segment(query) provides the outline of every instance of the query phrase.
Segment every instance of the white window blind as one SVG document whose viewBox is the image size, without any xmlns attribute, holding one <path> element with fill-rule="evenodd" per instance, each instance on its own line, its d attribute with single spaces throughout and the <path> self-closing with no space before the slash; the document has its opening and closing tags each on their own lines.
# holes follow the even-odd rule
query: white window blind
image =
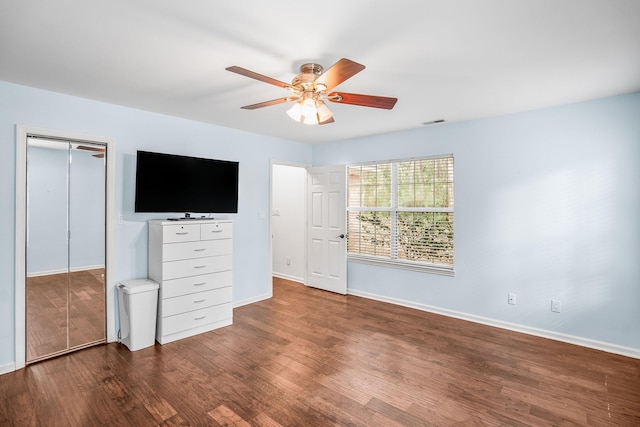
<svg viewBox="0 0 640 427">
<path fill-rule="evenodd" d="M 348 241 L 347 246 L 350 259 L 431 269 L 446 273 L 453 270 L 454 214 L 453 156 L 441 157 L 348 166 Z"/>
</svg>

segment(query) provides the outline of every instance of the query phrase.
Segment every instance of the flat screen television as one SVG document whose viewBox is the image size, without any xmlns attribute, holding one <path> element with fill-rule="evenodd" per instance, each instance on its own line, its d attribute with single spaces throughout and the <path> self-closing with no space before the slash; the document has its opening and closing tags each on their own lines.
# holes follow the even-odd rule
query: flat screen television
<svg viewBox="0 0 640 427">
<path fill-rule="evenodd" d="M 160 213 L 205 213 L 209 214 L 220 213 L 238 213 L 238 184 L 239 166 L 238 162 L 143 151 L 137 151 L 135 201 L 135 212 Z"/>
</svg>

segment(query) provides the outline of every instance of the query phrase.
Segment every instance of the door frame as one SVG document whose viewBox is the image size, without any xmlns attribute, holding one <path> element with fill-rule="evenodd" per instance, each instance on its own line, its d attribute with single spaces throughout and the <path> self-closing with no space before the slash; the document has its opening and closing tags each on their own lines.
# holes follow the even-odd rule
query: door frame
<svg viewBox="0 0 640 427">
<path fill-rule="evenodd" d="M 27 136 L 32 135 L 64 139 L 92 142 L 104 145 L 106 149 L 106 197 L 105 228 L 106 238 L 105 242 L 106 306 L 106 322 L 107 342 L 116 342 L 115 319 L 115 285 L 114 281 L 115 263 L 115 142 L 110 138 L 64 131 L 16 125 L 16 190 L 15 213 L 15 280 L 14 295 L 15 299 L 14 312 L 15 317 L 14 326 L 14 370 L 24 368 L 26 363 L 26 230 L 27 196 L 26 192 L 27 164 Z"/>
<path fill-rule="evenodd" d="M 274 184 L 273 179 L 274 165 L 297 167 L 306 170 L 311 166 L 311 164 L 298 162 L 284 161 L 271 159 L 270 162 L 269 211 L 269 243 L 270 241 L 269 264 L 271 273 L 270 277 L 273 277 L 273 217 L 272 213 L 274 208 L 273 203 L 273 198 Z M 305 287 L 307 284 L 307 262 L 306 245 L 307 231 L 305 226 L 304 234 L 305 250 L 303 255 L 304 275 L 303 279 Z M 307 201 L 308 195 L 306 190 L 307 182 L 307 174 L 305 172 L 305 188 L 304 213 L 305 221 L 306 223 L 307 211 Z M 269 286 L 270 292 L 269 298 L 273 296 L 273 280 L 271 279 L 271 285 Z"/>
</svg>

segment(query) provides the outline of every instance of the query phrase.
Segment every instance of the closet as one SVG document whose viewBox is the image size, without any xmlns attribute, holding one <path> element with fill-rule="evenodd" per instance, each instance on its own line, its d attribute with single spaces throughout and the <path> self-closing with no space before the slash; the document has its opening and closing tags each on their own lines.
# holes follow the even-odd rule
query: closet
<svg viewBox="0 0 640 427">
<path fill-rule="evenodd" d="M 96 143 L 62 140 L 47 137 L 29 136 L 27 142 L 26 272 L 25 285 L 26 319 L 26 364 L 100 343 L 106 342 L 105 275 L 105 257 L 106 235 L 105 219 L 106 195 L 106 147 Z"/>
</svg>

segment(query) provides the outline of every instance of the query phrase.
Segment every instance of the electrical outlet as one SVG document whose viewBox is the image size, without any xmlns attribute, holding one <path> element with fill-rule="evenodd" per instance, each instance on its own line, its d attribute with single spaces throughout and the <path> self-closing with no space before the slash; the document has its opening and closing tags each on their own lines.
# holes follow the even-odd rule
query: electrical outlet
<svg viewBox="0 0 640 427">
<path fill-rule="evenodd" d="M 560 300 L 552 299 L 551 302 L 551 311 L 553 312 L 560 313 L 561 311 L 561 302 Z"/>
<path fill-rule="evenodd" d="M 509 293 L 508 296 L 508 304 L 512 305 L 516 305 L 516 294 L 512 293 Z"/>
<path fill-rule="evenodd" d="M 290 258 L 288 257 L 287 256 L 285 263 L 286 261 L 286 265 L 289 266 L 290 266 L 291 262 Z"/>
</svg>

